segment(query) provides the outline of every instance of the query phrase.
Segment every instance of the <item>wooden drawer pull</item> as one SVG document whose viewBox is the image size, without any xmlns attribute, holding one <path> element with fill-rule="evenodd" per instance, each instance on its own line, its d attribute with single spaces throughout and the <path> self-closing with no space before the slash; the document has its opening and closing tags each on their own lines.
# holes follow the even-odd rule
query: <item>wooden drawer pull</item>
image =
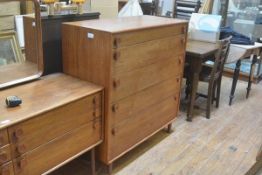
<svg viewBox="0 0 262 175">
<path fill-rule="evenodd" d="M 174 100 L 177 101 L 177 96 L 174 96 Z"/>
<path fill-rule="evenodd" d="M 180 81 L 180 78 L 176 78 L 177 83 L 181 82 Z"/>
<path fill-rule="evenodd" d="M 113 136 L 114 135 L 115 137 L 116 133 L 116 129 L 114 127 L 111 132 Z"/>
<path fill-rule="evenodd" d="M 183 36 L 180 41 L 181 41 L 181 44 L 184 44 L 185 42 L 185 38 Z"/>
<path fill-rule="evenodd" d="M 182 63 L 182 58 L 179 58 L 178 61 L 179 65 L 183 64 Z"/>
<path fill-rule="evenodd" d="M 183 26 L 185 27 L 182 27 L 182 34 L 186 34 L 187 32 L 187 27 Z"/>
<path fill-rule="evenodd" d="M 95 96 L 93 99 L 93 104 L 96 105 L 97 101 Z"/>
<path fill-rule="evenodd" d="M 6 162 L 7 160 L 7 156 L 6 152 L 1 152 L 0 155 L 0 162 Z"/>
<path fill-rule="evenodd" d="M 19 145 L 16 147 L 17 152 L 20 154 L 22 154 L 26 152 L 26 146 L 23 144 Z"/>
<path fill-rule="evenodd" d="M 119 38 L 115 38 L 114 41 L 114 46 L 116 49 L 121 41 L 121 39 Z"/>
<path fill-rule="evenodd" d="M 23 135 L 24 134 L 22 129 L 16 129 L 14 133 L 13 134 L 15 139 L 18 139 L 22 137 Z"/>
<path fill-rule="evenodd" d="M 113 112 L 117 112 L 119 108 L 118 104 L 114 104 L 113 106 L 112 104 L 112 110 Z"/>
<path fill-rule="evenodd" d="M 114 80 L 113 83 L 113 87 L 115 88 L 119 87 L 120 83 L 120 80 Z"/>
<path fill-rule="evenodd" d="M 116 62 L 120 56 L 120 52 L 114 52 L 113 57 L 113 58 Z"/>
<path fill-rule="evenodd" d="M 27 164 L 27 160 L 25 158 L 21 158 L 21 159 L 17 161 L 17 166 L 19 169 L 23 169 Z"/>
</svg>

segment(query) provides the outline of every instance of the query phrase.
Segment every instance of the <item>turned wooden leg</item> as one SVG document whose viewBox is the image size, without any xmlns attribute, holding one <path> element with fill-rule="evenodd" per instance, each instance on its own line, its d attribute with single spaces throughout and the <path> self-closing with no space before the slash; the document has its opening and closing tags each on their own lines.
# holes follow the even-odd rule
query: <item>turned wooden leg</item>
<svg viewBox="0 0 262 175">
<path fill-rule="evenodd" d="M 96 175 L 96 171 L 95 158 L 95 149 L 94 147 L 91 151 L 91 173 L 92 175 Z"/>
<path fill-rule="evenodd" d="M 172 123 L 170 123 L 169 125 L 168 123 L 167 129 L 167 133 L 172 133 Z"/>
<path fill-rule="evenodd" d="M 220 107 L 219 106 L 220 100 L 220 95 L 221 87 L 222 75 L 218 80 L 217 84 L 216 95 L 216 108 Z"/>
<path fill-rule="evenodd" d="M 108 174 L 111 175 L 112 175 L 113 169 L 113 163 L 112 163 L 108 165 Z"/>
<path fill-rule="evenodd" d="M 209 84 L 208 91 L 207 101 L 206 112 L 206 118 L 209 119 L 210 119 L 211 108 L 211 104 L 213 99 L 213 92 L 214 86 L 214 82 L 210 82 Z"/>
<path fill-rule="evenodd" d="M 246 98 L 248 98 L 250 93 L 252 83 L 253 79 L 254 72 L 255 68 L 255 65 L 257 61 L 257 55 L 254 55 L 252 61 L 250 69 L 249 79 L 248 84 L 246 96 Z"/>
<path fill-rule="evenodd" d="M 233 100 L 236 87 L 239 76 L 240 69 L 241 63 L 241 59 L 239 59 L 236 64 L 236 66 L 234 72 L 232 84 L 230 96 L 229 106 L 230 105 L 232 104 L 232 100 Z"/>
</svg>

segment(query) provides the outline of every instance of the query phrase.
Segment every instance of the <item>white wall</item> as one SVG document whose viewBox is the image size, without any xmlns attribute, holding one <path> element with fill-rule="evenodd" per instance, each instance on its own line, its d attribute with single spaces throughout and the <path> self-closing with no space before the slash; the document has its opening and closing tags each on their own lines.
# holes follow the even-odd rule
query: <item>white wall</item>
<svg viewBox="0 0 262 175">
<path fill-rule="evenodd" d="M 100 18 L 109 18 L 116 17 L 118 13 L 118 0 L 91 0 L 91 10 L 94 12 L 100 12 L 101 14 Z"/>
</svg>

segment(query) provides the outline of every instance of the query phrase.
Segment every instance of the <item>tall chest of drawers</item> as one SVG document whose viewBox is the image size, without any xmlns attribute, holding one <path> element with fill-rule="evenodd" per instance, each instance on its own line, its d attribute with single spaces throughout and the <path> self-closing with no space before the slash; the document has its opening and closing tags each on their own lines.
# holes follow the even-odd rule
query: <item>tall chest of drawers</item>
<svg viewBox="0 0 262 175">
<path fill-rule="evenodd" d="M 105 139 L 100 148 L 99 152 L 101 160 L 108 165 L 121 156 L 160 130 L 171 124 L 177 115 L 178 111 L 181 81 L 183 71 L 187 28 L 187 22 L 182 20 L 171 19 L 149 16 L 141 16 L 139 17 L 129 17 L 114 19 L 109 19 L 64 23 L 62 28 L 63 68 L 65 73 L 94 83 L 105 87 Z"/>
<path fill-rule="evenodd" d="M 24 101 L 20 106 L 13 108 L 8 108 L 2 103 L 0 106 L 1 117 L 0 115 L 0 175 L 35 175 L 46 174 L 54 170 L 78 156 L 93 148 L 102 142 L 102 110 L 103 88 L 99 86 L 88 83 L 63 74 L 54 74 L 41 79 L 41 80 L 1 91 L 0 101 L 4 103 L 5 97 L 16 94 Z"/>
</svg>

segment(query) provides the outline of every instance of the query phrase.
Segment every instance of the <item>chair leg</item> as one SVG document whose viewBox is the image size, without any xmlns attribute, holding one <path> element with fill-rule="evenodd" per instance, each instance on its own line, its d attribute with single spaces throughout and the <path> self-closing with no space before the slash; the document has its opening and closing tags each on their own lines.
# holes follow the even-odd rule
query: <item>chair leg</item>
<svg viewBox="0 0 262 175">
<path fill-rule="evenodd" d="M 222 76 L 218 79 L 217 83 L 216 96 L 216 108 L 220 107 L 219 106 L 220 100 L 220 96 L 221 86 Z"/>
<path fill-rule="evenodd" d="M 213 90 L 214 82 L 210 82 L 208 88 L 208 94 L 207 101 L 206 114 L 206 118 L 209 119 L 210 119 L 211 104 L 211 103 L 213 96 Z"/>
<path fill-rule="evenodd" d="M 185 99 L 187 100 L 189 96 L 190 92 L 190 81 L 188 77 L 186 78 L 186 82 L 185 95 L 186 93 Z"/>
<path fill-rule="evenodd" d="M 213 88 L 212 101 L 211 99 L 212 106 L 213 104 L 216 99 L 216 92 L 215 94 L 217 86 L 217 82 L 215 80 Z"/>
</svg>

